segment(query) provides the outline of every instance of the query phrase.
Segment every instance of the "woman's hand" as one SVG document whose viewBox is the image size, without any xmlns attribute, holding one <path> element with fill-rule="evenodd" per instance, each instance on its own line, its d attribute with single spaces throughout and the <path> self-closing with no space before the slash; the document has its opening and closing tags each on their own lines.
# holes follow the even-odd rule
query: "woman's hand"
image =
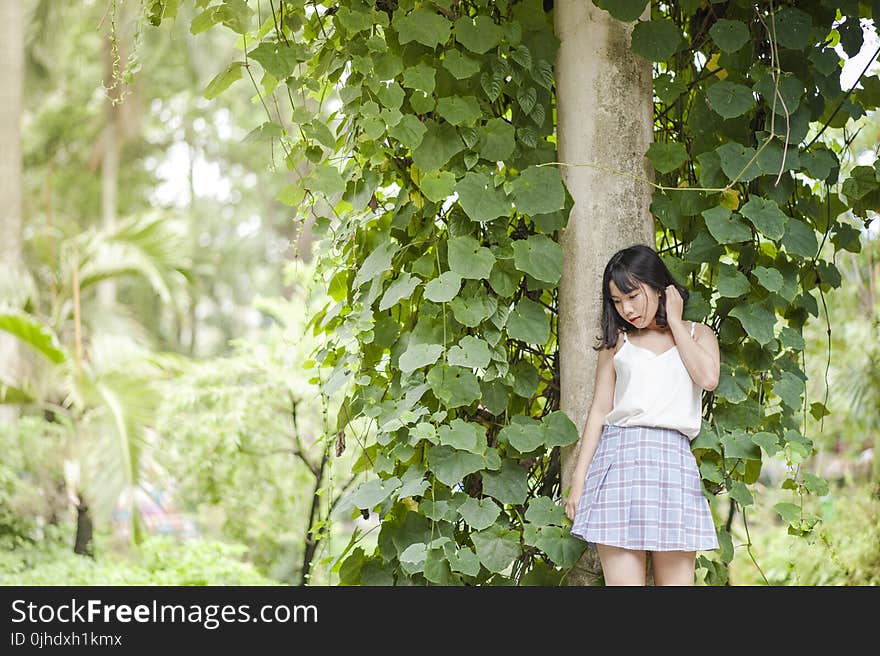
<svg viewBox="0 0 880 656">
<path fill-rule="evenodd" d="M 566 515 L 570 520 L 574 521 L 578 505 L 583 489 L 575 485 L 571 489 L 567 500 L 565 504 L 565 511 Z"/>
<path fill-rule="evenodd" d="M 681 322 L 682 318 L 684 303 L 682 296 L 675 285 L 670 284 L 665 288 L 664 297 L 667 322 L 670 325 L 676 322 Z"/>
</svg>

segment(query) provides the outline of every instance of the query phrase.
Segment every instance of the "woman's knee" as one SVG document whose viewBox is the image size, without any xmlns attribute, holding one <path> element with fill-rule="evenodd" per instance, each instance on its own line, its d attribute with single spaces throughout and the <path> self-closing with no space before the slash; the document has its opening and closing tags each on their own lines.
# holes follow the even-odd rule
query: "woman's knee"
<svg viewBox="0 0 880 656">
<path fill-rule="evenodd" d="M 646 551 L 632 550 L 610 545 L 597 544 L 597 548 L 601 561 L 606 585 L 645 585 L 646 579 Z"/>
<path fill-rule="evenodd" d="M 696 552 L 669 551 L 667 552 L 652 552 L 651 558 L 655 585 L 674 585 L 685 586 L 694 585 L 695 562 Z"/>
</svg>

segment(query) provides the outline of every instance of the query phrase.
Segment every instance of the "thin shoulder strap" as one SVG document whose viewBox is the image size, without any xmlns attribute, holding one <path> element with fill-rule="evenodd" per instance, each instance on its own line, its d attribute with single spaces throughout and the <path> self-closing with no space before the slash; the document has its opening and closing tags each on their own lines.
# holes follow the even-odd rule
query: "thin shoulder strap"
<svg viewBox="0 0 880 656">
<path fill-rule="evenodd" d="M 623 333 L 624 341 L 628 341 L 627 335 L 627 331 L 624 330 Z"/>
<path fill-rule="evenodd" d="M 691 329 L 690 334 L 692 338 L 694 336 L 695 322 L 693 321 L 691 321 Z"/>
</svg>

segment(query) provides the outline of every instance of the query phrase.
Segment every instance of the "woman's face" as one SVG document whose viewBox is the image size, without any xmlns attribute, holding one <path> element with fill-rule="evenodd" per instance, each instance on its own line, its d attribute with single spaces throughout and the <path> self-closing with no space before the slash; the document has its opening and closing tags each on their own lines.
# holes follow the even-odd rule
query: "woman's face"
<svg viewBox="0 0 880 656">
<path fill-rule="evenodd" d="M 636 328 L 654 327 L 654 320 L 659 304 L 659 294 L 649 285 L 639 282 L 638 287 L 627 293 L 623 293 L 612 280 L 609 284 L 610 295 L 615 308 L 619 315 Z"/>
</svg>

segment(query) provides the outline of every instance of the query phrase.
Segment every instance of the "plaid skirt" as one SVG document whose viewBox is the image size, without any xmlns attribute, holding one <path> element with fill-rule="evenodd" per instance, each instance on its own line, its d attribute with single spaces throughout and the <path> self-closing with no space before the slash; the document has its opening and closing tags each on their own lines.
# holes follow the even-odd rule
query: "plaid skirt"
<svg viewBox="0 0 880 656">
<path fill-rule="evenodd" d="M 704 494 L 698 468 L 687 435 L 673 429 L 644 426 L 622 426 L 605 424 L 599 443 L 586 475 L 583 489 L 570 534 L 590 543 L 606 544 L 635 550 L 658 551 L 697 551 L 718 549 L 719 545 L 708 500 Z"/>
</svg>

